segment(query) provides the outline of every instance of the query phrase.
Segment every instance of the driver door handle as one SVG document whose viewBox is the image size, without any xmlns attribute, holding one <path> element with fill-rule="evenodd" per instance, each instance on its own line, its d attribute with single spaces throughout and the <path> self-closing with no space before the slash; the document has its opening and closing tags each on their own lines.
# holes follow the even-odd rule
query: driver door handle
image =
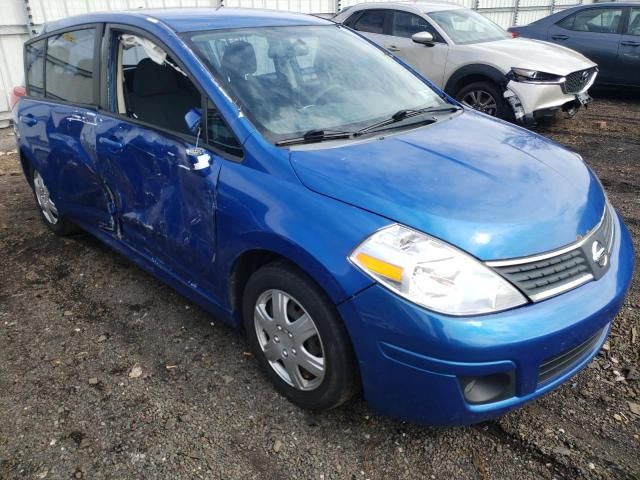
<svg viewBox="0 0 640 480">
<path fill-rule="evenodd" d="M 621 44 L 627 46 L 640 46 L 640 42 L 634 41 L 622 41 Z"/>
<path fill-rule="evenodd" d="M 389 45 L 386 47 L 388 51 L 397 52 L 401 50 L 397 47 L 398 46 L 393 45 Z"/>
<path fill-rule="evenodd" d="M 562 34 L 560 35 L 556 35 L 552 36 L 552 39 L 557 40 L 566 40 L 570 38 L 566 35 L 562 35 Z"/>
</svg>

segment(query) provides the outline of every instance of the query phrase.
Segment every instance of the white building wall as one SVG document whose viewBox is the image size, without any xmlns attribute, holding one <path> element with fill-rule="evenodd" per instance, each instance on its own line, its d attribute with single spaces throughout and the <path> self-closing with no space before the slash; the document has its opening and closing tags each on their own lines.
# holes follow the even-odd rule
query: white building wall
<svg viewBox="0 0 640 480">
<path fill-rule="evenodd" d="M 43 23 L 73 15 L 90 12 L 142 8 L 196 7 L 215 7 L 221 5 L 229 7 L 263 8 L 328 15 L 336 13 L 342 9 L 366 0 L 0 0 L 0 126 L 6 126 L 10 117 L 9 106 L 9 95 L 13 87 L 23 83 L 23 68 L 22 45 L 29 37 L 29 31 L 38 31 Z M 559 10 L 583 3 L 592 3 L 594 0 L 449 0 L 479 11 L 495 22 L 504 27 L 526 24 Z"/>
</svg>

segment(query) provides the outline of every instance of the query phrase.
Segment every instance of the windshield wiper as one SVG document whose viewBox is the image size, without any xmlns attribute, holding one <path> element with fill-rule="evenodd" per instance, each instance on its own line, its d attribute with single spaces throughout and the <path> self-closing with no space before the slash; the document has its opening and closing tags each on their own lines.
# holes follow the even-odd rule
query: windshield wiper
<svg viewBox="0 0 640 480">
<path fill-rule="evenodd" d="M 462 109 L 461 107 L 452 104 L 444 106 L 423 108 L 421 109 L 404 109 L 396 112 L 388 118 L 365 127 L 354 133 L 354 136 L 358 136 L 387 126 L 415 116 L 431 113 L 431 114 L 447 112 L 454 112 Z M 424 121 L 426 123 L 432 123 L 438 120 L 434 117 Z"/>
<path fill-rule="evenodd" d="M 313 143 L 321 142 L 327 140 L 351 138 L 355 133 L 352 131 L 313 129 L 306 132 L 301 136 L 287 139 L 276 142 L 276 146 L 282 146 L 298 144 Z"/>
</svg>

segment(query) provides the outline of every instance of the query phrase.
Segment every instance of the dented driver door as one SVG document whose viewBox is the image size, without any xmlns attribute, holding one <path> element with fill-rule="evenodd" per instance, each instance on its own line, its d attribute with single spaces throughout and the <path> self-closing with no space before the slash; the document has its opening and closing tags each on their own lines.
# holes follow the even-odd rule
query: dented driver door
<svg viewBox="0 0 640 480">
<path fill-rule="evenodd" d="M 197 162 L 187 154 L 195 145 L 195 139 L 189 141 L 181 135 L 175 135 L 131 121 L 123 121 L 122 117 L 102 115 L 99 120 L 97 130 L 97 148 L 102 180 L 110 192 L 117 229 L 115 233 L 125 244 L 159 266 L 176 274 L 192 286 L 209 286 L 210 273 L 215 257 L 216 185 L 221 164 L 221 159 L 205 149 Z"/>
</svg>

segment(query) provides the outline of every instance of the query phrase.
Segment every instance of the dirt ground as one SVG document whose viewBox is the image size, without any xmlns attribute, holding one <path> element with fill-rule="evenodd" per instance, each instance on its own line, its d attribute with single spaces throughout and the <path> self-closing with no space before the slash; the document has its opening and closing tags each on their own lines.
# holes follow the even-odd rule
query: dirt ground
<svg viewBox="0 0 640 480">
<path fill-rule="evenodd" d="M 376 415 L 360 397 L 330 413 L 308 413 L 297 408 L 276 393 L 245 353 L 247 348 L 241 334 L 223 324 L 86 234 L 62 240 L 43 227 L 14 153 L 0 157 L 0 477 L 37 479 L 100 478 L 243 479 L 463 479 L 640 478 L 640 409 L 640 368 L 640 283 L 635 281 L 608 343 L 592 364 L 568 383 L 535 402 L 500 419 L 465 428 L 433 428 L 412 425 Z M 560 120 L 536 130 L 580 152 L 601 178 L 612 201 L 633 233 L 636 251 L 640 251 L 640 94 L 630 98 L 597 91 L 595 104 L 572 120 Z M 0 153 L 15 148 L 9 128 L 0 132 Z"/>
</svg>

